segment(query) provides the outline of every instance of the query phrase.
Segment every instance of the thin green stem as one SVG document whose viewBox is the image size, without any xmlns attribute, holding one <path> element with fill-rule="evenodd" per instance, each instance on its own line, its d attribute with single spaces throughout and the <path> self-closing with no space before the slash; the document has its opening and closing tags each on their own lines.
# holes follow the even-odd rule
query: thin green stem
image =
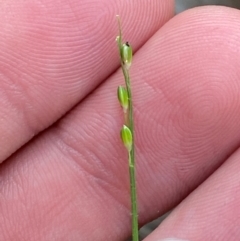
<svg viewBox="0 0 240 241">
<path fill-rule="evenodd" d="M 129 108 L 128 113 L 128 123 L 127 123 L 132 133 L 132 140 L 133 144 L 131 152 L 130 151 L 131 157 L 131 166 L 132 164 L 134 168 L 135 166 L 135 156 L 134 139 L 134 129 L 133 112 L 132 94 L 131 87 L 129 72 L 130 71 L 126 70 L 123 66 L 123 70 L 125 79 L 126 88 L 128 93 Z"/>
<path fill-rule="evenodd" d="M 131 197 L 131 201 L 132 219 L 132 241 L 139 241 L 138 221 L 137 201 L 136 183 L 135 170 L 135 166 L 132 162 L 132 150 L 129 154 L 129 167 L 130 181 Z"/>
<path fill-rule="evenodd" d="M 129 166 L 130 184 L 131 200 L 132 220 L 132 241 L 138 241 L 139 239 L 138 224 L 138 218 L 137 197 L 136 183 L 135 166 L 135 155 L 134 134 L 134 129 L 133 110 L 132 95 L 130 78 L 129 74 L 129 70 L 125 68 L 122 63 L 122 68 L 124 76 L 126 87 L 128 94 L 129 107 L 128 112 L 128 123 L 126 123 L 129 127 L 132 133 L 132 141 L 133 143 L 132 148 L 129 154 Z"/>
<path fill-rule="evenodd" d="M 130 184 L 131 200 L 132 222 L 132 241 L 139 241 L 138 220 L 137 198 L 136 182 L 135 165 L 135 154 L 134 133 L 134 129 L 133 110 L 132 95 L 130 78 L 129 73 L 129 67 L 124 64 L 123 50 L 122 35 L 120 18 L 118 15 L 117 17 L 119 29 L 119 35 L 117 38 L 118 45 L 121 62 L 121 65 L 125 81 L 126 88 L 128 96 L 128 110 L 126 114 L 125 123 L 127 125 L 131 132 L 132 136 L 132 147 L 130 151 L 128 152 L 129 166 Z"/>
</svg>

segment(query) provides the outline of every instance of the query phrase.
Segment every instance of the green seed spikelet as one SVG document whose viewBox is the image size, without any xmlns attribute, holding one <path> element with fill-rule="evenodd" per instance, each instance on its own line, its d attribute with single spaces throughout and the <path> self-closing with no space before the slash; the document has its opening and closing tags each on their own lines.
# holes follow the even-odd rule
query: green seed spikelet
<svg viewBox="0 0 240 241">
<path fill-rule="evenodd" d="M 124 113 L 127 113 L 128 108 L 129 104 L 128 95 L 126 88 L 122 86 L 119 86 L 117 90 L 117 93 L 119 102 L 123 109 Z"/>
<path fill-rule="evenodd" d="M 121 50 L 121 56 L 123 63 L 124 67 L 127 69 L 129 69 L 132 63 L 132 48 L 129 44 L 128 42 L 127 42 L 123 44 Z"/>
<path fill-rule="evenodd" d="M 129 152 L 131 151 L 132 147 L 132 134 L 130 129 L 125 125 L 123 125 L 123 126 L 120 133 L 122 141 L 124 145 L 128 151 Z"/>
</svg>

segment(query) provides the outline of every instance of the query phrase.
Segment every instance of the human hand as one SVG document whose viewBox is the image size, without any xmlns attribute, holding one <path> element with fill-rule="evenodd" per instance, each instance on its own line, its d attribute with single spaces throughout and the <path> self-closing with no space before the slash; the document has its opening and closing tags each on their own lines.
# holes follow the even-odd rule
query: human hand
<svg viewBox="0 0 240 241">
<path fill-rule="evenodd" d="M 161 215 L 182 202 L 162 224 L 145 240 L 154 241 L 172 237 L 191 241 L 238 240 L 239 235 L 240 211 L 238 203 L 240 199 L 239 154 L 238 148 L 240 139 L 238 128 L 240 120 L 239 69 L 239 11 L 231 9 L 217 7 L 194 9 L 172 18 L 174 1 L 165 0 L 137 1 L 56 1 L 15 1 L 3 3 L 1 9 L 0 82 L 1 144 L 0 194 L 0 241 L 34 241 L 125 240 L 131 233 L 128 171 L 126 153 L 119 136 L 123 116 L 116 97 L 116 87 L 123 82 L 121 71 L 114 72 L 119 64 L 118 51 L 114 39 L 118 32 L 115 15 L 120 13 L 125 38 L 130 41 L 136 52 L 131 70 L 135 117 L 139 220 L 143 224 Z"/>
</svg>

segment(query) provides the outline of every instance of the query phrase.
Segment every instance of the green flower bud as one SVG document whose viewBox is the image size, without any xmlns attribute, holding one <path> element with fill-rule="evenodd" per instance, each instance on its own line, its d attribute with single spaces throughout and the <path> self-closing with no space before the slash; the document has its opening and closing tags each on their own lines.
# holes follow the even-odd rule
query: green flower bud
<svg viewBox="0 0 240 241">
<path fill-rule="evenodd" d="M 125 67 L 128 69 L 130 68 L 132 61 L 132 48 L 127 41 L 126 43 L 122 45 L 121 54 L 122 61 Z"/>
<path fill-rule="evenodd" d="M 128 109 L 128 94 L 126 88 L 122 86 L 118 86 L 117 92 L 118 98 L 119 101 L 121 106 L 122 106 L 124 113 L 126 113 Z"/>
<path fill-rule="evenodd" d="M 129 152 L 131 151 L 132 147 L 132 134 L 130 129 L 125 125 L 123 125 L 123 126 L 120 133 L 122 141 L 124 145 L 128 151 Z"/>
</svg>

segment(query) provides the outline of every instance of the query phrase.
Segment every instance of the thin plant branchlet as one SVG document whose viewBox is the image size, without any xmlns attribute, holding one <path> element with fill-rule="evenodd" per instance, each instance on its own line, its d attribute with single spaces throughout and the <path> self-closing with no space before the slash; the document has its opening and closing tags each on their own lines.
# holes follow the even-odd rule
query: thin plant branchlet
<svg viewBox="0 0 240 241">
<path fill-rule="evenodd" d="M 120 18 L 117 14 L 118 25 L 119 29 L 119 34 L 116 39 L 118 45 L 121 64 L 122 70 L 124 76 L 125 82 L 125 86 L 119 86 L 117 92 L 118 99 L 123 110 L 124 116 L 124 120 L 125 122 L 120 132 L 121 138 L 123 143 L 127 150 L 128 154 L 129 171 L 130 179 L 131 206 L 132 218 L 132 241 L 139 241 L 138 220 L 137 197 L 136 187 L 135 166 L 135 159 L 134 136 L 134 129 L 133 110 L 132 95 L 130 79 L 129 71 L 132 61 L 132 48 L 128 42 L 124 43 L 122 41 L 122 32 L 121 27 Z"/>
</svg>

